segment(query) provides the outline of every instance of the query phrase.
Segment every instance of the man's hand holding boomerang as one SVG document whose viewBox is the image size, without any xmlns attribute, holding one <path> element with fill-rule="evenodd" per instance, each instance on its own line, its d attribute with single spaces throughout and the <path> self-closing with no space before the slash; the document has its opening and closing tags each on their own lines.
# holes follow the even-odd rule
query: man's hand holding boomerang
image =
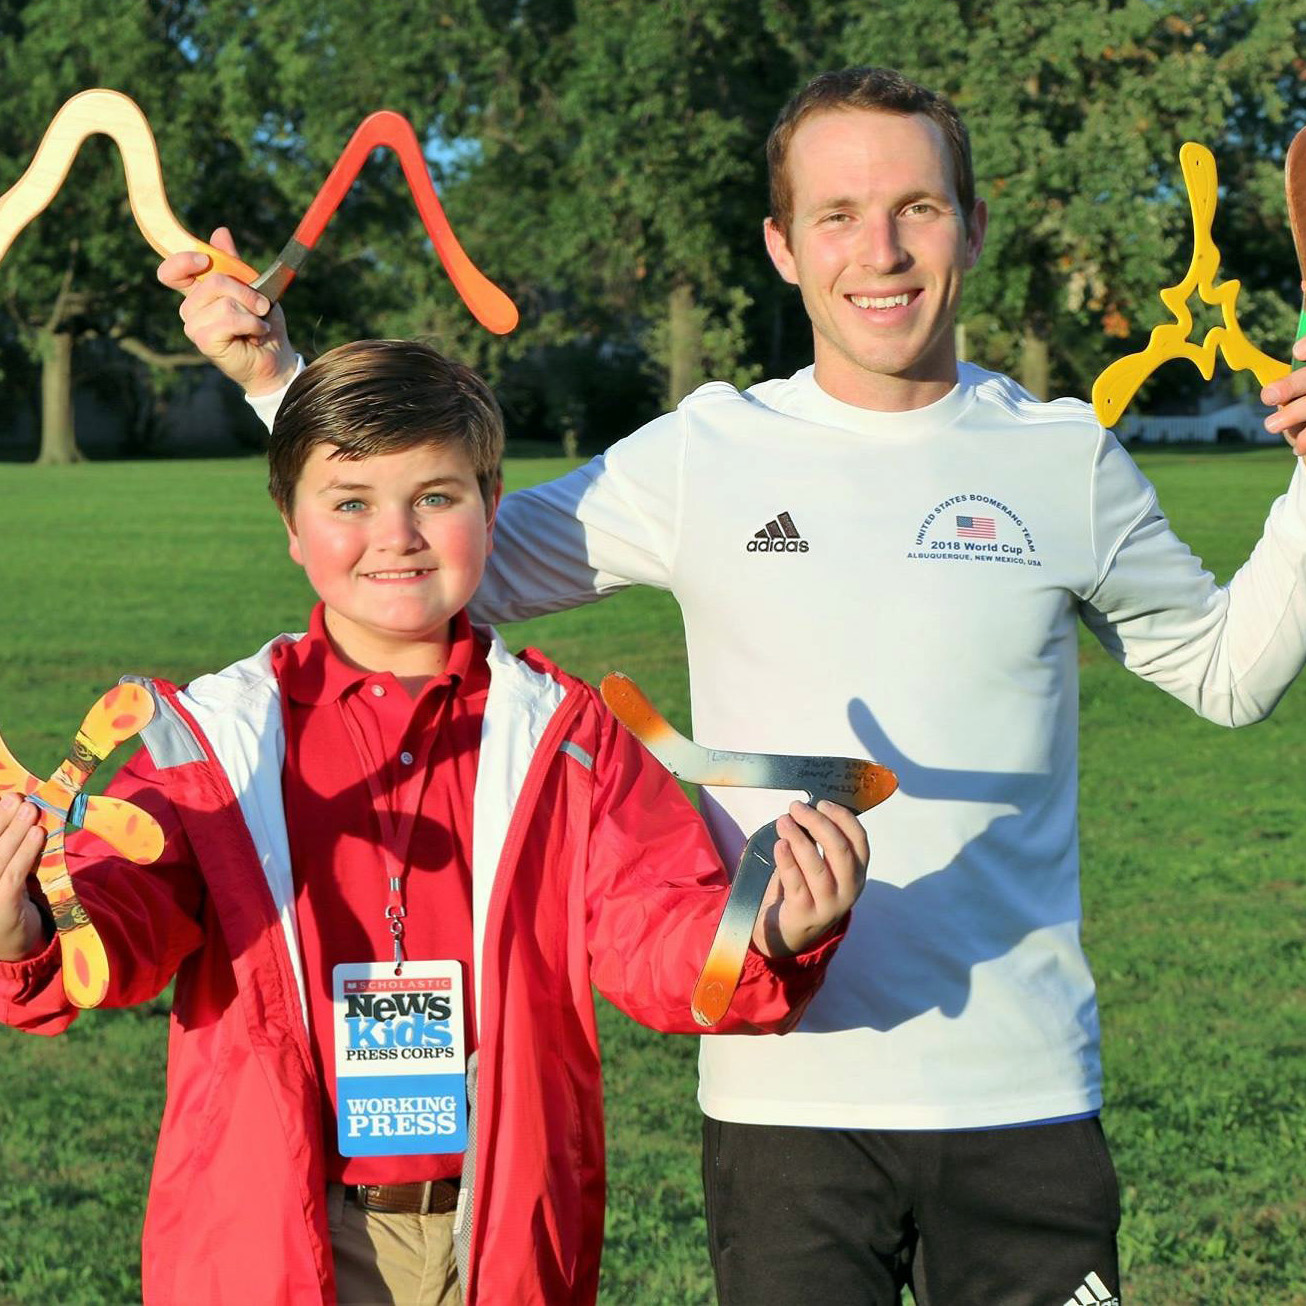
<svg viewBox="0 0 1306 1306">
<path fill-rule="evenodd" d="M 267 296 L 234 277 L 219 272 L 203 277 L 211 261 L 201 253 L 181 252 L 164 259 L 156 274 L 163 284 L 186 294 L 179 311 L 189 339 L 221 372 L 251 395 L 267 394 L 284 387 L 294 377 L 296 362 L 280 304 L 270 305 Z M 220 226 L 212 235 L 211 244 L 226 253 L 237 253 L 229 229 Z"/>
</svg>

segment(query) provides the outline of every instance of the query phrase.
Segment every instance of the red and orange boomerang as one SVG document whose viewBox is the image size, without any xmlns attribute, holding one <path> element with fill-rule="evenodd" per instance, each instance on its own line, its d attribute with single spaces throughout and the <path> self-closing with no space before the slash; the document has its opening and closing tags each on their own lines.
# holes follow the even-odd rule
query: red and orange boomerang
<svg viewBox="0 0 1306 1306">
<path fill-rule="evenodd" d="M 690 783 L 804 791 L 810 804 L 826 798 L 861 813 L 882 802 L 897 789 L 897 778 L 891 770 L 865 760 L 834 757 L 808 757 L 730 752 L 706 748 L 679 734 L 656 710 L 634 682 L 618 672 L 605 676 L 599 688 L 609 709 L 671 774 Z M 775 867 L 774 848 L 779 835 L 773 821 L 752 834 L 741 855 L 721 919 L 692 998 L 692 1012 L 699 1025 L 713 1026 L 725 1016 L 737 987 L 756 921 Z"/>
<path fill-rule="evenodd" d="M 140 684 L 124 683 L 108 691 L 89 710 L 66 757 L 50 778 L 43 783 L 19 764 L 0 739 L 0 792 L 17 792 L 39 809 L 38 825 L 46 832 L 46 843 L 36 873 L 61 939 L 63 982 L 70 1001 L 79 1008 L 97 1007 L 108 990 L 109 966 L 102 940 L 75 890 L 64 858 L 66 832 L 84 827 L 133 862 L 147 864 L 156 860 L 164 848 L 164 834 L 154 818 L 131 803 L 101 796 L 88 798 L 82 791 L 94 770 L 117 746 L 140 731 L 154 716 L 152 695 Z"/>
<path fill-rule="evenodd" d="M 262 275 L 250 266 L 190 234 L 174 217 L 166 196 L 156 142 L 145 116 L 133 100 L 115 90 L 91 89 L 68 99 L 52 120 L 26 172 L 0 199 L 0 260 L 20 232 L 51 202 L 63 183 L 84 138 L 97 132 L 110 136 L 118 146 L 123 162 L 132 213 L 144 237 L 162 257 L 185 250 L 204 253 L 212 264 L 202 276 L 218 270 L 255 286 L 275 304 L 302 266 L 373 149 L 386 145 L 399 155 L 406 180 L 432 243 L 458 293 L 477 320 L 494 334 L 507 334 L 517 325 L 518 313 L 510 298 L 479 271 L 460 246 L 443 211 L 411 124 L 392 110 L 373 113 L 360 124 L 281 254 Z"/>
</svg>

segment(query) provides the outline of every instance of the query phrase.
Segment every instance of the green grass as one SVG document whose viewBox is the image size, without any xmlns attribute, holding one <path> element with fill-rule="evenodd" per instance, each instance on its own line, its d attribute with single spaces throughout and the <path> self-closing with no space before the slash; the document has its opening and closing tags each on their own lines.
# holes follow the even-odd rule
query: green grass
<svg viewBox="0 0 1306 1306">
<path fill-rule="evenodd" d="M 1154 1306 L 1306 1303 L 1306 1142 L 1306 994 L 1302 921 L 1306 908 L 1306 807 L 1298 780 L 1306 691 L 1293 689 L 1270 722 L 1246 731 L 1222 732 L 1123 671 L 1089 641 L 1082 653 L 1082 764 L 1085 937 L 1101 987 L 1107 1079 L 1107 1124 L 1121 1177 L 1126 1214 L 1122 1241 L 1129 1301 Z M 8 554 L 1 584 L 0 732 L 33 770 L 53 767 L 86 705 L 124 671 L 141 671 L 182 680 L 248 652 L 277 630 L 301 627 L 311 596 L 284 552 L 279 526 L 262 490 L 259 462 L 102 464 L 57 470 L 0 465 Z M 162 1096 L 166 1002 L 128 1012 L 88 1013 L 65 1039 L 46 1040 L 0 1031 L 0 1303 L 124 1303 L 138 1294 L 140 1220 Z M 603 1302 L 651 1306 L 712 1301 L 699 1191 L 694 1039 L 658 1038 L 603 1010 L 611 1169 Z M 687 716 L 682 634 L 673 601 L 643 590 L 509 632 L 511 644 L 534 643 L 590 679 L 615 666 L 631 672 L 682 726 Z M 1179 531 L 1223 580 L 1247 553 L 1290 466 L 1285 452 L 1151 455 L 1141 457 Z M 534 459 L 510 466 L 510 484 L 545 478 L 563 469 L 560 460 Z"/>
</svg>

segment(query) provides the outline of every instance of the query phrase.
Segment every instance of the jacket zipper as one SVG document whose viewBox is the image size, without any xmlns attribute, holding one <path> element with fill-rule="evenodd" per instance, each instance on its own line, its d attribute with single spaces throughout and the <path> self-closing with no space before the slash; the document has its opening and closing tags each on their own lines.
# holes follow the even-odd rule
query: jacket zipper
<svg viewBox="0 0 1306 1306">
<path fill-rule="evenodd" d="M 486 942 L 490 939 L 492 925 L 502 913 L 504 900 L 510 889 L 511 874 L 506 873 L 516 865 L 530 820 L 549 769 L 559 752 L 559 744 L 573 725 L 579 712 L 584 691 L 582 686 L 573 686 L 567 693 L 555 711 L 537 747 L 529 770 L 518 797 L 495 871 L 495 881 L 486 915 Z M 471 1301 L 470 1290 L 475 1283 L 479 1249 L 477 1243 L 483 1224 L 485 1206 L 478 1174 L 473 1174 L 473 1226 L 470 1232 L 469 1281 L 464 1287 Z M 478 1130 L 477 1169 L 486 1153 L 480 1144 Z M 478 1100 L 483 1081 L 478 1075 Z M 489 949 L 483 946 L 480 964 Z M 485 1042 L 482 1029 L 481 1047 Z"/>
</svg>

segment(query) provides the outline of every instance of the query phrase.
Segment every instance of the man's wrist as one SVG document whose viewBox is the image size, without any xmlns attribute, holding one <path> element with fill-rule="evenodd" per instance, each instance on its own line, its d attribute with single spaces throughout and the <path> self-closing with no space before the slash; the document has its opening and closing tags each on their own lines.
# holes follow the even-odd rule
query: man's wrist
<svg viewBox="0 0 1306 1306">
<path fill-rule="evenodd" d="M 297 355 L 292 358 L 288 364 L 267 381 L 251 383 L 245 392 L 247 398 L 251 400 L 274 395 L 287 389 L 298 373 L 301 361 Z"/>
</svg>

